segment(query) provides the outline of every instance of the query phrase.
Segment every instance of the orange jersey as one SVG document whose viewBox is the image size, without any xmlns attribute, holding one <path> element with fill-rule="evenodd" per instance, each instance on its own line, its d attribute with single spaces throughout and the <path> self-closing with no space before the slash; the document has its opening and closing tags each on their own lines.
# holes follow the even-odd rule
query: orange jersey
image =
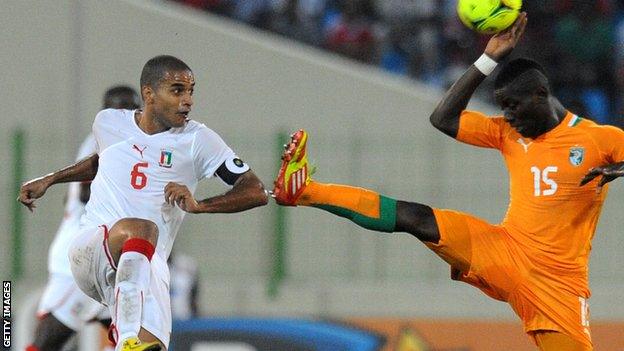
<svg viewBox="0 0 624 351">
<path fill-rule="evenodd" d="M 597 187 L 600 177 L 582 187 L 578 185 L 590 168 L 624 160 L 624 131 L 611 126 L 601 126 L 568 112 L 563 121 L 552 130 L 534 139 L 524 138 L 518 133 L 501 117 L 490 118 L 478 112 L 462 111 L 457 140 L 473 145 L 498 149 L 504 157 L 510 176 L 510 203 L 505 217 L 501 225 L 537 268 L 544 273 L 561 282 L 579 296 L 589 297 L 588 281 L 588 262 L 591 245 L 602 205 L 606 197 L 607 185 L 598 193 Z"/>
</svg>

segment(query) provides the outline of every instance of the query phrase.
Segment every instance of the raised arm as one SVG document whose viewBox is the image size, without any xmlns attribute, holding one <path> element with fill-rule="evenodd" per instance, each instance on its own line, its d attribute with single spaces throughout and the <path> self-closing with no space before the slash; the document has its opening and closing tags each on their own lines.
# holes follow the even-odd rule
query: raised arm
<svg viewBox="0 0 624 351">
<path fill-rule="evenodd" d="M 489 41 L 482 57 L 469 67 L 465 73 L 451 86 L 430 116 L 430 121 L 435 128 L 456 139 L 459 129 L 459 121 L 461 113 L 466 107 L 470 99 L 479 85 L 495 67 L 496 63 L 508 56 L 517 44 L 524 31 L 527 21 L 526 13 L 522 12 L 519 16 L 513 26 L 506 30 L 493 36 Z"/>
<path fill-rule="evenodd" d="M 18 200 L 32 211 L 36 207 L 34 201 L 44 195 L 48 188 L 54 184 L 78 181 L 88 181 L 93 180 L 97 172 L 99 157 L 96 153 L 90 156 L 62 169 L 38 178 L 28 181 L 21 186 L 20 192 Z"/>
<path fill-rule="evenodd" d="M 244 211 L 256 207 L 268 204 L 268 197 L 266 192 L 262 183 L 253 171 L 249 170 L 237 178 L 232 189 L 224 194 L 198 201 L 197 202 L 186 186 L 175 183 L 169 183 L 165 188 L 165 201 L 170 204 L 176 204 L 183 210 L 190 213 L 231 213 Z"/>
</svg>

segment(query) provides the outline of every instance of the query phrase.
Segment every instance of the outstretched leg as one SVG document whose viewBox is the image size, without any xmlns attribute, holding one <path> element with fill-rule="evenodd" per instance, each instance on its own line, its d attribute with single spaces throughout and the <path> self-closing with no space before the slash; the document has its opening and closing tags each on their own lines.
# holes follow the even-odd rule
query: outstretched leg
<svg viewBox="0 0 624 351">
<path fill-rule="evenodd" d="M 120 219 L 110 230 L 108 244 L 111 255 L 117 266 L 115 285 L 114 327 L 118 343 L 116 350 L 124 350 L 148 351 L 165 349 L 163 345 L 150 333 L 141 328 L 141 322 L 144 300 L 150 285 L 151 266 L 150 262 L 155 250 L 158 236 L 158 227 L 152 222 L 147 220 L 135 218 Z"/>
<path fill-rule="evenodd" d="M 275 183 L 274 196 L 278 204 L 288 206 L 307 206 L 319 208 L 348 219 L 365 228 L 382 232 L 408 232 L 424 242 L 438 243 L 440 236 L 432 208 L 421 204 L 395 200 L 366 189 L 342 185 L 319 183 L 311 179 L 308 164 L 306 150 L 308 135 L 303 129 L 292 135 L 290 142 L 285 147 L 280 170 Z"/>
</svg>

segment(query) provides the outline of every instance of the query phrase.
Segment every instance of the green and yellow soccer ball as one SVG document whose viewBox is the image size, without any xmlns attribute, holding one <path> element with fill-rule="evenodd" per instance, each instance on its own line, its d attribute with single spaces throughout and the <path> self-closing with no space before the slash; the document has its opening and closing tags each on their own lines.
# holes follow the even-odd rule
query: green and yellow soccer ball
<svg viewBox="0 0 624 351">
<path fill-rule="evenodd" d="M 457 12 L 460 19 L 467 27 L 479 33 L 486 34 L 494 34 L 504 30 L 514 23 L 520 12 L 522 4 L 522 0 L 458 0 L 457 5 Z"/>
</svg>

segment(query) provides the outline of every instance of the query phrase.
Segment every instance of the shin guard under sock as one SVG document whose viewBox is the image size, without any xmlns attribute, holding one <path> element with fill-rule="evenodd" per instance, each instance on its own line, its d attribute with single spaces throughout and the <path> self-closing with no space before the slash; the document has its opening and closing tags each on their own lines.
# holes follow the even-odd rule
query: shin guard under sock
<svg viewBox="0 0 624 351">
<path fill-rule="evenodd" d="M 147 240 L 135 238 L 130 238 L 124 243 L 119 261 L 116 275 L 115 290 L 115 318 L 114 323 L 119 336 L 117 343 L 120 344 L 126 339 L 132 337 L 138 337 L 141 325 L 144 298 L 149 286 L 151 272 L 150 261 L 154 252 L 154 246 Z"/>
</svg>

